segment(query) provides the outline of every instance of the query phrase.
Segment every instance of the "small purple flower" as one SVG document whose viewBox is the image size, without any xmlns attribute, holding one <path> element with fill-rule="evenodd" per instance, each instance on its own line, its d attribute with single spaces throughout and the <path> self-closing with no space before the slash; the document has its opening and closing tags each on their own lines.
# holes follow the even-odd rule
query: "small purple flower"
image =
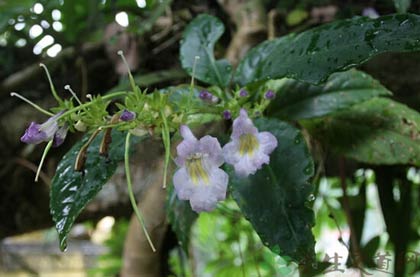
<svg viewBox="0 0 420 277">
<path fill-rule="evenodd" d="M 225 110 L 224 112 L 223 110 L 223 116 L 225 120 L 230 120 L 232 115 L 231 116 L 231 112 L 229 110 Z"/>
<path fill-rule="evenodd" d="M 125 109 L 121 114 L 120 116 L 120 120 L 125 121 L 131 121 L 135 119 L 136 115 L 136 113 L 134 112 L 129 111 Z"/>
<path fill-rule="evenodd" d="M 263 164 L 269 164 L 270 159 L 269 155 L 277 146 L 277 138 L 269 132 L 259 132 L 249 117 L 245 109 L 241 109 L 239 117 L 234 120 L 233 125 L 233 129 L 231 137 L 232 141 L 225 145 L 223 148 L 224 157 L 226 162 L 234 166 L 236 174 L 241 177 L 245 177 L 251 174 L 255 174 L 256 171 L 261 168 Z"/>
<path fill-rule="evenodd" d="M 248 94 L 247 90 L 243 89 L 241 91 L 240 89 L 239 96 L 242 97 L 247 97 L 248 95 Z"/>
<path fill-rule="evenodd" d="M 265 93 L 264 97 L 265 99 L 270 100 L 274 99 L 276 95 L 274 91 L 270 90 L 269 90 Z"/>
<path fill-rule="evenodd" d="M 204 91 L 200 91 L 199 95 L 200 96 L 198 97 L 204 101 L 211 103 L 217 103 L 219 99 L 219 98 L 208 91 L 206 90 L 202 90 Z"/>
<path fill-rule="evenodd" d="M 221 146 L 216 138 L 207 135 L 198 140 L 186 125 L 182 125 L 180 129 L 183 140 L 177 147 L 177 152 L 178 156 L 175 160 L 177 164 L 180 168 L 174 173 L 173 180 L 175 190 L 179 199 L 184 200 L 189 200 L 193 210 L 197 212 L 213 210 L 216 206 L 217 202 L 225 199 L 228 181 L 228 174 L 219 168 L 224 162 Z"/>
<path fill-rule="evenodd" d="M 60 127 L 56 132 L 54 135 L 53 142 L 53 147 L 57 147 L 61 145 L 64 141 L 67 135 L 68 130 L 69 128 L 67 124 L 64 124 L 66 125 Z"/>
<path fill-rule="evenodd" d="M 210 91 L 204 90 L 202 91 L 200 91 L 199 96 L 200 99 L 205 100 L 211 100 L 212 96 L 213 96 L 212 93 L 208 92 Z"/>
<path fill-rule="evenodd" d="M 362 15 L 368 17 L 372 19 L 375 19 L 379 17 L 379 15 L 377 11 L 372 7 L 366 7 L 368 8 L 364 8 L 362 12 Z"/>
<path fill-rule="evenodd" d="M 45 141 L 46 142 L 51 140 L 54 138 L 55 134 L 59 128 L 57 121 L 57 118 L 63 113 L 60 112 L 49 118 L 45 123 L 39 124 L 35 122 L 31 122 L 29 127 L 26 130 L 24 134 L 20 139 L 23 142 L 29 144 L 38 144 Z"/>
</svg>

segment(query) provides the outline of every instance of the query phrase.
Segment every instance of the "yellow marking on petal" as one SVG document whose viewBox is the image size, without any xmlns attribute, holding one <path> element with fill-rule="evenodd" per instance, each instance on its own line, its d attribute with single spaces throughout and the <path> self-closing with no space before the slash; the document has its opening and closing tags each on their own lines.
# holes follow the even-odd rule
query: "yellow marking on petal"
<svg viewBox="0 0 420 277">
<path fill-rule="evenodd" d="M 246 154 L 250 155 L 252 156 L 255 150 L 258 148 L 259 144 L 259 143 L 256 137 L 252 134 L 244 134 L 240 136 L 239 141 L 239 152 L 242 156 Z"/>
<path fill-rule="evenodd" d="M 209 184 L 209 178 L 208 174 L 204 168 L 203 165 L 202 160 L 202 156 L 200 155 L 193 155 L 193 156 L 187 159 L 186 162 L 186 166 L 190 177 L 194 185 L 198 185 L 201 179 L 206 185 Z"/>
</svg>

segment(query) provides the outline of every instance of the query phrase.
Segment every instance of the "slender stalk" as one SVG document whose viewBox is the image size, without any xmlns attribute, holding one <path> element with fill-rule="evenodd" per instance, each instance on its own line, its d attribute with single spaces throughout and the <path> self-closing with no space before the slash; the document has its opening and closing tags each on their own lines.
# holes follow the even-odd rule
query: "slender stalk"
<svg viewBox="0 0 420 277">
<path fill-rule="evenodd" d="M 145 223 L 142 215 L 140 211 L 137 206 L 136 200 L 133 192 L 131 179 L 129 161 L 129 155 L 130 139 L 131 135 L 128 131 L 126 138 L 125 147 L 125 153 L 124 157 L 125 165 L 125 170 L 127 182 L 127 186 L 129 194 L 130 201 L 132 205 L 134 211 L 139 222 L 142 227 L 144 233 L 149 244 L 152 249 L 153 252 L 156 252 L 156 250 L 145 226 Z"/>
<path fill-rule="evenodd" d="M 39 164 L 38 167 L 35 178 L 35 182 L 38 182 L 38 180 L 41 170 L 42 166 L 49 151 L 52 146 L 53 142 L 53 140 L 50 140 L 46 146 L 45 148 Z"/>
<path fill-rule="evenodd" d="M 190 110 L 191 100 L 193 96 L 194 88 L 194 83 L 195 75 L 196 65 L 198 61 L 200 58 L 199 56 L 195 56 L 194 59 L 193 67 L 192 72 L 192 76 L 190 86 L 190 94 L 189 96 L 187 106 L 189 112 Z"/>
<path fill-rule="evenodd" d="M 63 101 L 58 95 L 56 91 L 53 83 L 49 72 L 46 66 L 42 63 L 38 64 L 43 68 L 47 76 L 48 81 L 50 86 L 51 91 L 54 97 L 60 105 L 61 104 L 63 103 Z"/>
<path fill-rule="evenodd" d="M 28 99 L 21 95 L 15 92 L 11 92 L 10 95 L 10 96 L 15 97 L 17 97 L 23 101 L 27 103 L 37 110 L 47 115 L 51 116 L 55 115 L 54 114 L 42 108 Z"/>
<path fill-rule="evenodd" d="M 161 112 L 161 116 L 163 121 L 162 136 L 163 141 L 165 149 L 165 154 L 163 182 L 163 186 L 164 190 L 166 188 L 167 180 L 167 176 L 168 168 L 170 160 L 170 144 L 169 129 L 166 118 L 162 110 Z"/>
<path fill-rule="evenodd" d="M 116 53 L 119 55 L 120 55 L 127 69 L 128 74 L 131 87 L 132 87 L 133 93 L 135 93 L 137 89 L 133 76 L 132 76 L 130 68 L 127 61 L 126 60 L 122 50 L 120 50 Z"/>
</svg>

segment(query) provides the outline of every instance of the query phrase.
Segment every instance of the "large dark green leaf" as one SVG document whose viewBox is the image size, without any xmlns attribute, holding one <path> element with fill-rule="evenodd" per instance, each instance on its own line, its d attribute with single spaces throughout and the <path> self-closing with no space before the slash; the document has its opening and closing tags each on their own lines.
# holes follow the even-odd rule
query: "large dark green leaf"
<svg viewBox="0 0 420 277">
<path fill-rule="evenodd" d="M 274 85 L 277 92 L 276 96 L 269 108 L 270 113 L 281 118 L 296 120 L 323 116 L 348 108 L 358 103 L 363 102 L 373 97 L 383 95 L 390 95 L 391 93 L 377 81 L 368 75 L 360 71 L 350 70 L 350 71 L 335 73 L 331 75 L 325 84 L 318 86 L 292 79 L 284 79 L 271 81 Z"/>
<path fill-rule="evenodd" d="M 314 255 L 314 239 L 311 230 L 314 224 L 314 215 L 311 209 L 307 207 L 306 203 L 312 192 L 313 186 L 307 182 L 314 172 L 313 161 L 300 131 L 286 123 L 273 119 L 260 119 L 255 122 L 258 129 L 272 132 L 278 140 L 278 148 L 270 155 L 270 165 L 266 165 L 254 175 L 244 178 L 238 178 L 234 173 L 230 171 L 230 179 L 233 196 L 245 216 L 251 223 L 265 244 L 274 252 L 283 256 L 287 256 L 300 263 L 312 262 Z"/>
<path fill-rule="evenodd" d="M 168 197 L 166 203 L 166 209 L 169 222 L 178 239 L 179 243 L 186 253 L 188 253 L 189 244 L 191 228 L 193 224 L 196 220 L 198 215 L 191 208 L 189 201 L 183 201 L 178 199 L 178 198 L 172 185 L 168 189 Z"/>
<path fill-rule="evenodd" d="M 420 165 L 420 114 L 404 105 L 386 98 L 374 98 L 333 116 L 309 121 L 304 123 L 312 134 L 331 147 L 338 153 L 359 161 L 374 164 L 407 164 Z"/>
<path fill-rule="evenodd" d="M 216 62 L 213 52 L 216 41 L 220 38 L 224 31 L 224 24 L 218 19 L 209 15 L 203 14 L 194 19 L 187 27 L 184 32 L 180 50 L 180 59 L 183 68 L 192 76 L 195 61 L 196 63 L 194 78 L 210 84 L 218 85 L 224 87 L 228 84 L 231 78 L 231 65 L 226 59 L 218 60 Z M 198 61 L 194 58 L 198 56 Z"/>
<path fill-rule="evenodd" d="M 59 164 L 55 175 L 52 181 L 50 204 L 50 211 L 56 227 L 59 237 L 61 250 L 65 250 L 67 236 L 76 218 L 91 199 L 93 199 L 103 186 L 116 170 L 118 162 L 123 160 L 124 156 L 124 143 L 125 133 L 117 131 L 112 131 L 112 142 L 110 145 L 109 157 L 107 158 L 99 155 L 99 146 L 103 135 L 99 135 L 94 139 L 87 152 L 87 157 L 84 171 L 80 172 L 74 170 L 74 164 L 78 153 L 83 144 L 87 141 L 88 136 L 85 136 L 83 140 L 75 144 L 63 158 Z"/>
<path fill-rule="evenodd" d="M 407 52 L 420 50 L 420 16 L 412 14 L 400 14 L 380 17 L 376 19 L 370 19 L 366 17 L 360 17 L 331 23 L 297 34 L 293 34 L 273 40 L 267 41 L 252 49 L 239 64 L 235 77 L 236 82 L 242 85 L 264 79 L 278 79 L 284 77 L 288 77 L 312 83 L 319 83 L 325 81 L 330 74 L 337 71 L 343 71 L 363 63 L 373 56 L 386 52 Z"/>
</svg>

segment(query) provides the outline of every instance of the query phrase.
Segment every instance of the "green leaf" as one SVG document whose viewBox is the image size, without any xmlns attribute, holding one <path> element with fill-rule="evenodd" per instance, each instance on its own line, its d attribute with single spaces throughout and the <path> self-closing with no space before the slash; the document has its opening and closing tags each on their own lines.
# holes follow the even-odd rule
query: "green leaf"
<svg viewBox="0 0 420 277">
<path fill-rule="evenodd" d="M 311 134 L 318 138 L 324 143 L 330 146 L 338 153 L 352 159 L 362 162 L 373 164 L 405 164 L 420 165 L 420 114 L 404 105 L 386 98 L 374 98 L 361 104 L 359 104 L 341 113 L 326 118 L 302 122 L 307 127 Z"/>
<path fill-rule="evenodd" d="M 330 76 L 325 84 L 317 86 L 291 79 L 285 79 L 269 81 L 267 85 L 269 88 L 271 83 L 275 84 L 276 96 L 269 107 L 269 112 L 280 118 L 297 120 L 323 116 L 342 110 L 346 109 L 354 105 L 365 101 L 373 97 L 383 95 L 389 95 L 392 93 L 370 76 L 360 71 L 352 70 L 344 72 L 335 73 Z"/>
<path fill-rule="evenodd" d="M 180 60 L 183 68 L 192 76 L 194 64 L 196 62 L 194 78 L 210 84 L 217 85 L 223 87 L 227 86 L 231 78 L 231 74 L 232 68 L 230 64 L 226 59 L 218 60 L 216 61 L 213 53 L 215 44 L 224 32 L 224 25 L 220 20 L 212 16 L 204 14 L 197 17 L 188 25 L 183 34 L 183 39 L 181 43 L 180 54 Z M 199 59 L 195 58 L 198 55 Z"/>
<path fill-rule="evenodd" d="M 278 139 L 278 146 L 270 156 L 270 165 L 266 165 L 255 174 L 245 178 L 239 178 L 230 170 L 230 180 L 233 196 L 245 216 L 251 223 L 263 242 L 274 252 L 282 256 L 287 256 L 300 263 L 310 263 L 314 258 L 314 239 L 311 230 L 314 224 L 314 216 L 313 211 L 305 205 L 313 190 L 313 186 L 307 182 L 314 172 L 314 165 L 303 137 L 299 130 L 284 122 L 274 119 L 259 119 L 255 121 L 257 128 L 261 131 L 270 131 Z"/>
<path fill-rule="evenodd" d="M 398 13 L 406 13 L 410 7 L 411 5 L 411 0 L 394 0 L 394 5 Z"/>
<path fill-rule="evenodd" d="M 60 250 L 65 250 L 67 245 L 67 236 L 76 218 L 85 207 L 89 201 L 93 199 L 107 181 L 114 173 L 117 167 L 118 162 L 123 160 L 124 156 L 124 145 L 125 133 L 113 131 L 108 158 L 99 155 L 99 147 L 103 135 L 97 135 L 88 149 L 84 172 L 79 172 L 74 170 L 75 161 L 81 147 L 88 140 L 89 136 L 85 136 L 82 140 L 75 144 L 63 158 L 58 165 L 56 173 L 52 181 L 50 200 L 50 211 L 56 227 L 59 236 L 60 246 Z"/>
<path fill-rule="evenodd" d="M 264 42 L 250 51 L 240 63 L 235 75 L 235 81 L 242 85 L 264 79 L 276 79 L 287 77 L 317 84 L 325 81 L 329 75 L 337 71 L 343 71 L 361 64 L 368 60 L 372 57 L 385 52 L 407 52 L 420 50 L 420 16 L 412 14 L 400 14 L 380 17 L 376 19 L 370 19 L 366 17 L 361 17 L 333 22 L 298 34 L 292 34 L 276 39 Z"/>
<path fill-rule="evenodd" d="M 179 200 L 173 187 L 171 184 L 168 189 L 168 196 L 166 202 L 166 209 L 169 222 L 178 239 L 180 245 L 187 254 L 188 252 L 191 229 L 192 226 L 196 220 L 198 215 L 191 209 L 189 201 L 185 201 Z"/>
</svg>

